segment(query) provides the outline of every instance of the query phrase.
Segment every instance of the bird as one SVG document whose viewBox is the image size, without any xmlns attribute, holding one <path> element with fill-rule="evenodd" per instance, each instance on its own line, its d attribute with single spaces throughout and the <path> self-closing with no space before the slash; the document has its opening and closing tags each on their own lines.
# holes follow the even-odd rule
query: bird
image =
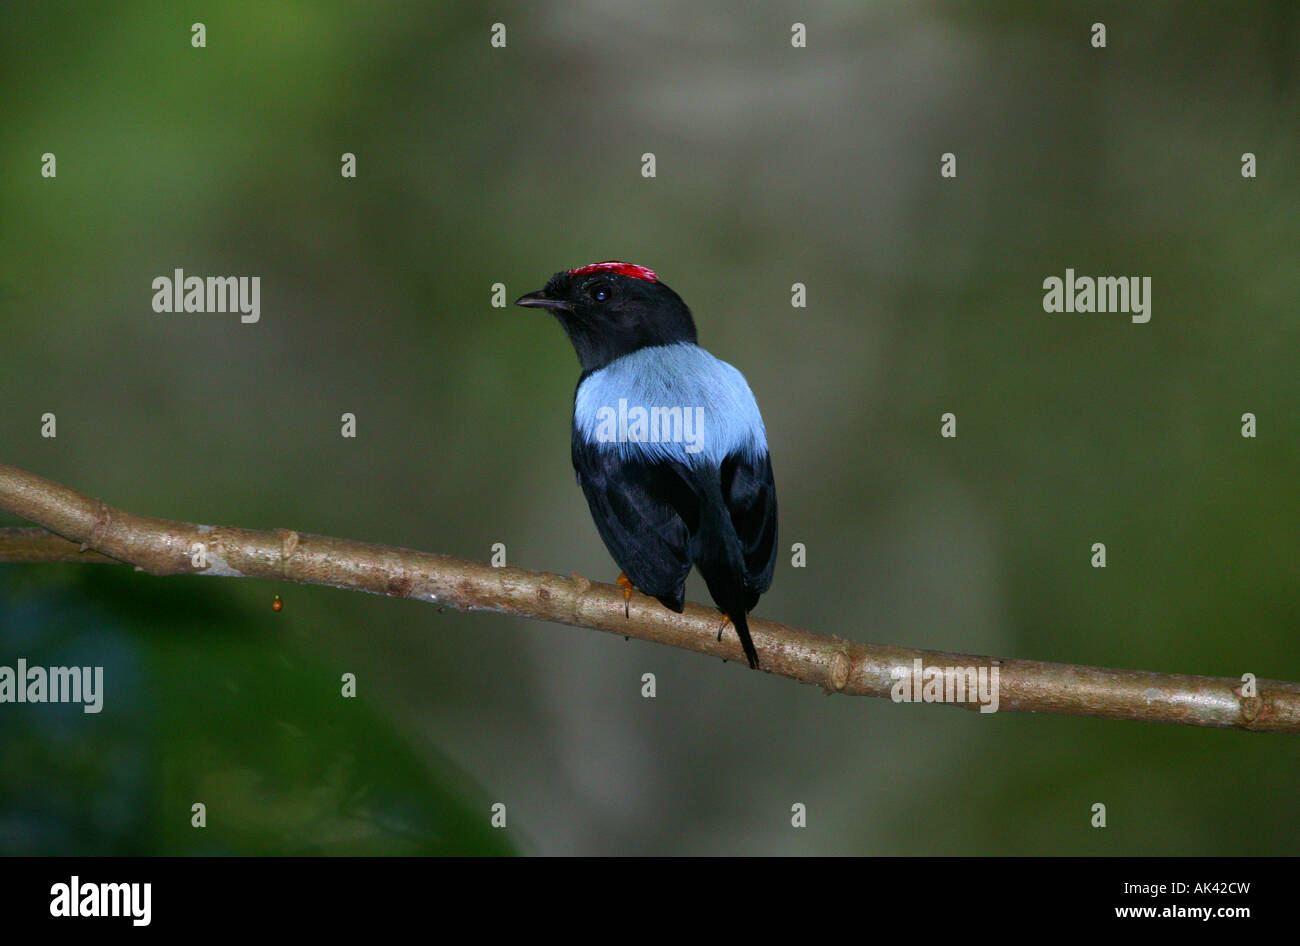
<svg viewBox="0 0 1300 946">
<path fill-rule="evenodd" d="M 723 616 L 718 635 L 733 624 L 749 667 L 759 669 L 759 657 L 750 635 L 747 616 L 772 583 L 777 547 L 777 504 L 774 477 L 764 421 L 744 374 L 699 346 L 694 318 L 685 302 L 648 267 L 610 259 L 555 273 L 541 290 L 521 296 L 516 305 L 550 311 L 565 330 L 582 369 L 574 395 L 571 441 L 572 463 L 600 537 L 618 567 L 627 610 L 634 587 L 679 614 L 685 606 L 685 581 L 695 566 Z"/>
</svg>

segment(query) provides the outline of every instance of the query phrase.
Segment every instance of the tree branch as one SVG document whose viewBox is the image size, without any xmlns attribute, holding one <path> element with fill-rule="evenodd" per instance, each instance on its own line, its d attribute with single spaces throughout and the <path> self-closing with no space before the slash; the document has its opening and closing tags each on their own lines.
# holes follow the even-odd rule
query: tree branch
<svg viewBox="0 0 1300 946">
<path fill-rule="evenodd" d="M 414 599 L 464 611 L 485 610 L 599 630 L 744 662 L 734 633 L 718 638 L 718 611 L 692 604 L 679 616 L 645 595 L 635 594 L 626 618 L 622 589 L 580 578 L 505 568 L 440 555 L 284 530 L 264 531 L 200 525 L 141 516 L 115 509 L 69 488 L 0 463 L 0 507 L 44 528 L 0 529 L 0 562 L 121 562 L 155 575 L 198 574 L 269 579 L 334 587 Z M 1052 713 L 1268 732 L 1300 732 L 1300 684 L 1267 680 L 1256 680 L 1256 695 L 1243 697 L 1241 680 L 1004 659 L 854 642 L 751 618 L 750 629 L 764 670 L 833 692 L 889 698 L 901 674 L 911 677 L 916 659 L 954 679 L 958 668 L 997 668 L 1000 710 Z"/>
</svg>

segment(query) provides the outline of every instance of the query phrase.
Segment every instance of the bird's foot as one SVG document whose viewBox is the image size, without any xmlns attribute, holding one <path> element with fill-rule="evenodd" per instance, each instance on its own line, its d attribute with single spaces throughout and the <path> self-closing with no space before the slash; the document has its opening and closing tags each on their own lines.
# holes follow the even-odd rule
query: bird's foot
<svg viewBox="0 0 1300 946">
<path fill-rule="evenodd" d="M 623 591 L 625 602 L 625 617 L 630 617 L 630 601 L 634 588 L 628 576 L 624 573 L 620 573 L 616 583 Z"/>
<path fill-rule="evenodd" d="M 717 640 L 720 642 L 725 629 L 731 622 L 730 616 L 724 612 L 722 622 L 719 627 L 717 636 Z"/>
</svg>

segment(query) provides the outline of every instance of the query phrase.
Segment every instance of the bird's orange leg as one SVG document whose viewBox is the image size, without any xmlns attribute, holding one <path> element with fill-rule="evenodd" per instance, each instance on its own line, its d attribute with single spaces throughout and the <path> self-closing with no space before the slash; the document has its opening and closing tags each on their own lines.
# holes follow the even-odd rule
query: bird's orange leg
<svg viewBox="0 0 1300 946">
<path fill-rule="evenodd" d="M 621 573 L 615 584 L 622 588 L 625 600 L 625 617 L 630 617 L 630 600 L 633 594 L 634 588 L 626 573 Z"/>
<path fill-rule="evenodd" d="M 718 631 L 717 640 L 720 642 L 724 630 L 731 622 L 730 616 L 723 611 L 723 619 Z"/>
</svg>

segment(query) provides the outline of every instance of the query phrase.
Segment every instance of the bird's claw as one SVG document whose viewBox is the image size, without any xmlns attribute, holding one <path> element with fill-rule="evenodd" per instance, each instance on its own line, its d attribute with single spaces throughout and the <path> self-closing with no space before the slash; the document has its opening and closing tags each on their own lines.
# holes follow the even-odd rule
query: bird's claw
<svg viewBox="0 0 1300 946">
<path fill-rule="evenodd" d="M 625 618 L 630 618 L 630 601 L 634 589 L 630 580 L 625 573 L 621 573 L 616 582 L 616 583 L 623 591 L 625 602 Z"/>
</svg>

